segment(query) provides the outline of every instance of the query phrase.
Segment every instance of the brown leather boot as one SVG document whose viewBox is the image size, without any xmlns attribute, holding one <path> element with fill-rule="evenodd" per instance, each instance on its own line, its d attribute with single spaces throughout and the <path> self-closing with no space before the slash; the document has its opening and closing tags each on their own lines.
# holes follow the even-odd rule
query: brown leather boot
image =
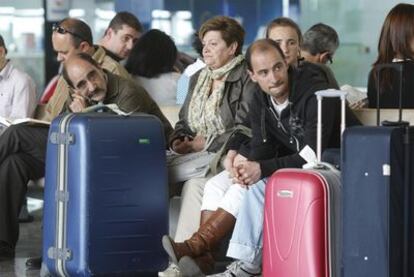
<svg viewBox="0 0 414 277">
<path fill-rule="evenodd" d="M 201 211 L 200 222 L 200 226 L 204 225 L 211 217 L 215 212 L 216 211 L 207 210 L 203 210 Z"/>
<path fill-rule="evenodd" d="M 219 208 L 211 216 L 199 229 L 196 233 L 193 234 L 191 238 L 181 243 L 175 243 L 169 236 L 164 236 L 162 240 L 163 246 L 173 262 L 178 264 L 178 262 L 183 256 L 196 257 L 200 256 L 215 249 L 221 239 L 227 235 L 233 229 L 235 222 L 235 217 L 223 209 Z"/>
</svg>

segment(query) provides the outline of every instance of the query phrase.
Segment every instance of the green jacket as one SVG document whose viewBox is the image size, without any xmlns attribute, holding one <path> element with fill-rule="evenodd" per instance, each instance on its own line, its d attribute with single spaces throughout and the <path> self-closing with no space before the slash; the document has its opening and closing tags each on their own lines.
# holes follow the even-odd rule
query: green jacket
<svg viewBox="0 0 414 277">
<path fill-rule="evenodd" d="M 168 120 L 161 111 L 159 107 L 149 95 L 145 89 L 132 81 L 118 76 L 107 71 L 106 73 L 108 77 L 107 90 L 107 94 L 104 101 L 104 104 L 109 104 L 113 103 L 118 105 L 121 110 L 127 112 L 139 112 L 153 115 L 159 118 L 164 127 L 164 132 L 166 139 L 170 136 L 173 130 L 171 125 Z"/>
</svg>

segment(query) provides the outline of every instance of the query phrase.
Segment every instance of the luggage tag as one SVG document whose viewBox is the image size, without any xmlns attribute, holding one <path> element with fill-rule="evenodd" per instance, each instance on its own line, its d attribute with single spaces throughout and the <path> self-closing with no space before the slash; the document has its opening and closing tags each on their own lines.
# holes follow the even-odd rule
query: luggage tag
<svg viewBox="0 0 414 277">
<path fill-rule="evenodd" d="M 315 168 L 315 167 L 318 163 L 316 154 L 314 150 L 308 145 L 306 145 L 299 153 L 299 154 L 306 162 L 307 163 L 303 165 L 303 169 L 306 169 Z"/>
</svg>

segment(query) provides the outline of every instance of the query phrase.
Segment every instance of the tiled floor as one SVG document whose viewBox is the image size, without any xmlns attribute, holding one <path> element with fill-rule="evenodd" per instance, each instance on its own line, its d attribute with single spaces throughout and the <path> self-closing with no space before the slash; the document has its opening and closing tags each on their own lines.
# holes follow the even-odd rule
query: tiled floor
<svg viewBox="0 0 414 277">
<path fill-rule="evenodd" d="M 34 221 L 30 223 L 20 223 L 20 232 L 19 241 L 16 250 L 16 256 L 14 260 L 0 262 L 0 277 L 37 277 L 41 274 L 39 270 L 27 270 L 25 265 L 27 258 L 39 256 L 42 252 L 41 237 L 42 228 L 41 230 L 42 210 L 37 210 L 31 213 L 34 217 Z M 174 218 L 171 222 L 176 222 L 176 217 L 178 216 L 179 200 L 175 199 L 172 203 L 173 211 L 170 216 Z M 36 191 L 31 191 L 31 197 L 42 199 L 42 192 L 38 190 Z M 175 224 L 171 224 L 170 229 L 172 233 L 175 232 Z M 29 204 L 29 210 L 31 207 L 30 202 Z M 156 274 L 152 274 L 151 276 L 156 276 Z"/>
<path fill-rule="evenodd" d="M 39 276 L 39 270 L 26 270 L 25 262 L 28 257 L 39 256 L 41 253 L 41 212 L 40 210 L 33 213 L 35 218 L 34 222 L 28 223 L 20 223 L 20 238 L 16 250 L 16 256 L 14 260 L 0 262 L 0 277 L 30 277 Z"/>
</svg>

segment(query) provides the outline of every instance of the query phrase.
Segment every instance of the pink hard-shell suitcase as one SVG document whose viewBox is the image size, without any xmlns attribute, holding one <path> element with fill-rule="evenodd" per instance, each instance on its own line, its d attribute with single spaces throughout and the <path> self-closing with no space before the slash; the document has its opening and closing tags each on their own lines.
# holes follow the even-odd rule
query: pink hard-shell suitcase
<svg viewBox="0 0 414 277">
<path fill-rule="evenodd" d="M 267 181 L 265 195 L 264 227 L 263 250 L 263 276 L 268 277 L 340 277 L 340 244 L 341 240 L 340 211 L 340 200 L 341 184 L 339 171 L 333 166 L 320 162 L 321 152 L 321 108 L 318 108 L 318 117 L 317 162 L 308 169 L 281 169 L 275 172 Z M 318 107 L 321 107 L 321 101 L 323 97 L 340 97 L 342 101 L 342 132 L 345 125 L 345 93 L 335 90 L 316 92 L 318 99 Z"/>
</svg>

